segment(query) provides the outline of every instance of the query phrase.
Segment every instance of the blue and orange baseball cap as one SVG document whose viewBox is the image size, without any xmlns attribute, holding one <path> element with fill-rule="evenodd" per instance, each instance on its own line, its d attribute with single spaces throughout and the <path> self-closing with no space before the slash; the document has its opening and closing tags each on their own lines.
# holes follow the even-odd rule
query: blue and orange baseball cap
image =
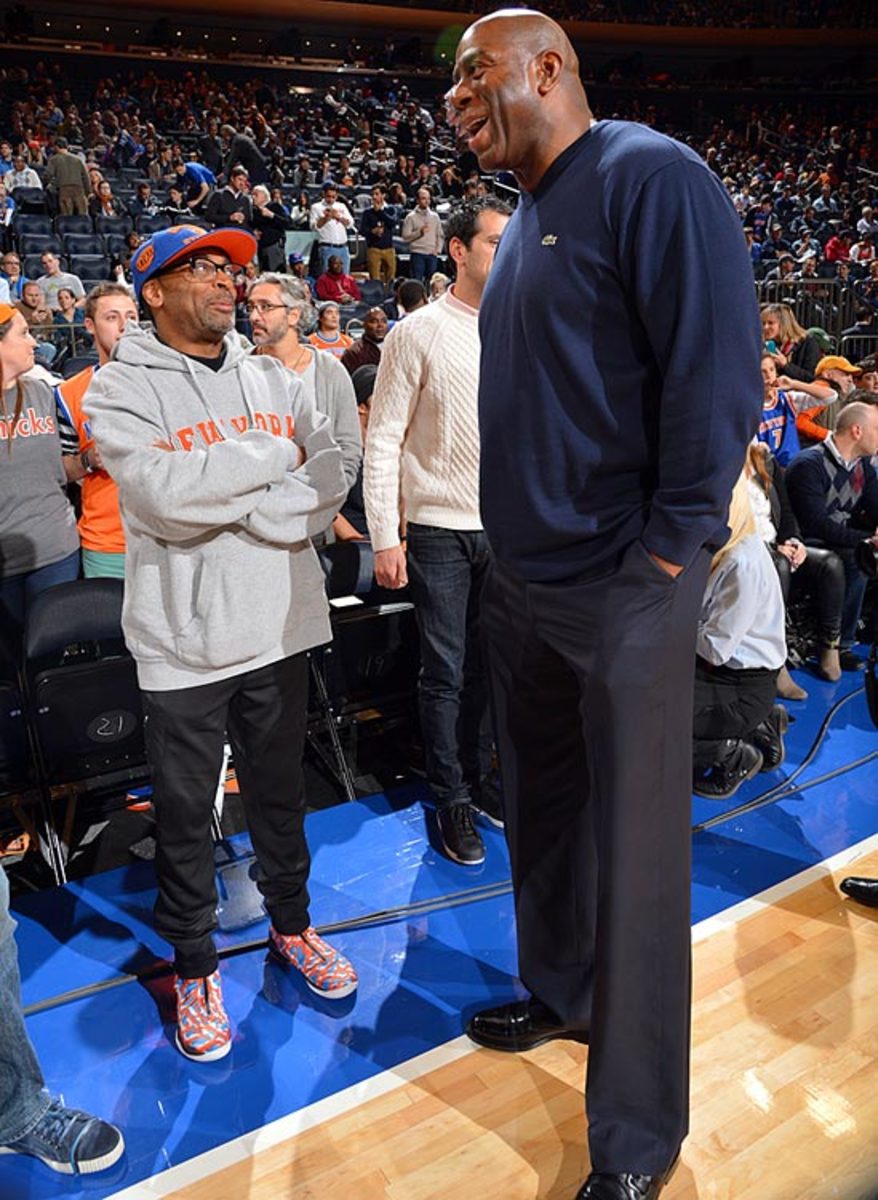
<svg viewBox="0 0 878 1200">
<path fill-rule="evenodd" d="M 240 228 L 226 227 L 210 230 L 190 225 L 178 225 L 154 233 L 138 247 L 131 261 L 131 272 L 135 295 L 139 301 L 143 286 L 148 280 L 175 263 L 200 252 L 205 252 L 211 249 L 227 254 L 230 260 L 243 266 L 250 262 L 256 253 L 257 241 L 251 233 Z"/>
</svg>

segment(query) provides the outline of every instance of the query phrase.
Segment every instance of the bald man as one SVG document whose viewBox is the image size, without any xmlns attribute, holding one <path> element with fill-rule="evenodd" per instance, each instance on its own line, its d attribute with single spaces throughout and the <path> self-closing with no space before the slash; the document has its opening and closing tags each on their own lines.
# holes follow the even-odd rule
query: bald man
<svg viewBox="0 0 878 1200">
<path fill-rule="evenodd" d="M 477 1013 L 467 1030 L 480 1045 L 518 1051 L 565 1036 L 590 1043 L 586 1092 L 591 1169 L 577 1200 L 655 1200 L 666 1183 L 688 1128 L 690 985 L 690 841 L 692 693 L 696 628 L 711 552 L 725 542 L 728 499 L 761 410 L 760 332 L 750 267 L 736 214 L 721 184 L 691 150 L 641 125 L 593 119 L 581 84 L 576 56 L 561 27 L 540 14 L 510 9 L 476 21 L 460 40 L 448 102 L 450 119 L 483 171 L 512 170 L 521 189 L 520 202 L 503 235 L 481 310 L 481 513 L 494 556 L 484 595 L 482 617 L 489 664 L 516 904 L 520 975 L 532 998 Z"/>
</svg>

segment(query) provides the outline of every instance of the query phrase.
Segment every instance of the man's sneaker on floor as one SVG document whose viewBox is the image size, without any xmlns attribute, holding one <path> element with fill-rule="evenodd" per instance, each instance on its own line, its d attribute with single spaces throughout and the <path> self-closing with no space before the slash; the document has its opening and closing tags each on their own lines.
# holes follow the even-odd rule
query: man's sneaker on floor
<svg viewBox="0 0 878 1200">
<path fill-rule="evenodd" d="M 24 1154 L 38 1158 L 52 1170 L 66 1175 L 91 1174 L 105 1170 L 117 1162 L 124 1150 L 124 1139 L 119 1129 L 95 1116 L 63 1105 L 60 1101 L 53 1099 L 44 1115 L 27 1134 L 13 1142 L 0 1145 L 0 1154 Z"/>
<path fill-rule="evenodd" d="M 355 991 L 358 985 L 358 977 L 351 963 L 340 953 L 319 936 L 314 928 L 310 926 L 299 935 L 282 935 L 271 926 L 269 936 L 270 949 L 282 962 L 295 968 L 301 973 L 310 989 L 317 994 L 329 999 L 342 999 Z"/>
<path fill-rule="evenodd" d="M 498 783 L 490 778 L 485 778 L 477 788 L 473 788 L 471 806 L 475 813 L 486 820 L 496 828 L 503 829 L 505 824 L 502 800 L 502 793 Z"/>
<path fill-rule="evenodd" d="M 436 815 L 442 850 L 449 859 L 464 865 L 478 865 L 485 861 L 485 849 L 481 836 L 473 824 L 471 803 L 445 805 L 436 810 Z"/>
<path fill-rule="evenodd" d="M 177 977 L 175 984 L 177 1000 L 177 1021 L 176 1044 L 183 1055 L 194 1061 L 213 1061 L 225 1057 L 231 1049 L 231 1032 L 229 1019 L 224 1009 L 219 970 L 206 977 L 190 979 Z"/>
</svg>

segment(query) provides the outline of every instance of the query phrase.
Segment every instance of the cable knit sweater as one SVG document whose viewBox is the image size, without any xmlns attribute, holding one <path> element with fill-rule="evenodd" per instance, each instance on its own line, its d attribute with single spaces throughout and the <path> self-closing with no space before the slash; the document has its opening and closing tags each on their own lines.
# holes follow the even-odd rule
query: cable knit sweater
<svg viewBox="0 0 878 1200">
<path fill-rule="evenodd" d="M 457 300 L 452 291 L 398 323 L 385 339 L 371 404 L 364 467 L 364 497 L 369 531 L 374 550 L 386 549 L 399 543 L 399 502 L 401 494 L 407 520 L 457 530 L 481 530 L 479 506 L 479 450 L 478 395 L 480 348 L 477 311 Z"/>
</svg>

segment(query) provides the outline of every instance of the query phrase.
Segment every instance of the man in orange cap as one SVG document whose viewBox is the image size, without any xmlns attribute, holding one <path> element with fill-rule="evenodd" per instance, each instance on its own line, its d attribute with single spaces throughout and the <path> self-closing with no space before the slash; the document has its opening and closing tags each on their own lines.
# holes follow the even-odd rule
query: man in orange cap
<svg viewBox="0 0 878 1200">
<path fill-rule="evenodd" d="M 231 1027 L 224 1007 L 215 945 L 216 893 L 210 821 L 227 732 L 261 874 L 258 881 L 271 920 L 270 949 L 283 962 L 299 970 L 311 988 L 328 999 L 346 996 L 358 986 L 351 963 L 318 936 L 310 922 L 307 884 L 310 862 L 304 831 L 303 749 L 307 714 L 308 648 L 331 640 L 322 572 L 309 538 L 328 527 L 347 491 L 338 446 L 296 377 L 270 356 L 252 356 L 234 333 L 236 285 L 257 248 L 254 236 L 243 229 L 178 226 L 156 233 L 138 249 L 131 263 L 135 292 L 155 324 L 129 327 L 117 345 L 115 360 L 101 369 L 86 396 L 85 409 L 106 468 L 118 486 L 126 543 L 126 581 L 123 626 L 142 690 L 157 823 L 157 930 L 175 947 L 178 1049 L 191 1060 L 208 1061 L 224 1057 L 231 1048 Z"/>
<path fill-rule="evenodd" d="M 861 370 L 842 355 L 827 355 L 820 359 L 815 368 L 815 381 L 822 381 L 835 388 L 836 396 L 815 406 L 800 411 L 797 417 L 796 426 L 803 446 L 813 445 L 823 441 L 835 427 L 839 412 L 855 389 L 857 377 L 861 374 Z"/>
</svg>

